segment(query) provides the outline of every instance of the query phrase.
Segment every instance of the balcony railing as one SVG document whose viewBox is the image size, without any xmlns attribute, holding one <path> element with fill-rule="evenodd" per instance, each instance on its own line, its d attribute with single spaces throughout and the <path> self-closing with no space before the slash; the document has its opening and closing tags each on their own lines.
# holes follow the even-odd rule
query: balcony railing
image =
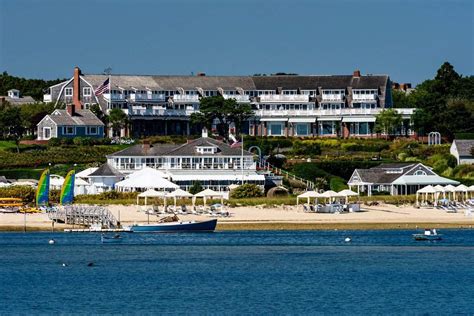
<svg viewBox="0 0 474 316">
<path fill-rule="evenodd" d="M 146 94 L 148 93 L 143 94 L 135 93 L 131 93 L 129 97 L 131 101 L 135 102 L 138 101 L 165 101 L 166 98 L 164 94 Z"/>
<path fill-rule="evenodd" d="M 378 97 L 376 94 L 353 94 L 352 97 L 353 102 L 374 101 L 376 101 Z"/>
<path fill-rule="evenodd" d="M 341 102 L 344 100 L 345 96 L 341 94 L 322 94 L 322 102 Z"/>
<path fill-rule="evenodd" d="M 47 103 L 48 102 L 52 102 L 52 96 L 49 94 L 44 94 L 43 97 L 43 102 Z"/>
<path fill-rule="evenodd" d="M 175 94 L 173 97 L 173 101 L 176 102 L 199 102 L 199 95 L 183 95 Z"/>
<path fill-rule="evenodd" d="M 197 112 L 196 110 L 192 109 L 167 109 L 158 107 L 144 108 L 146 107 L 139 108 L 141 107 L 132 107 L 128 112 L 129 115 L 138 116 L 155 116 L 178 117 L 189 116 L 193 113 Z"/>
<path fill-rule="evenodd" d="M 260 98 L 260 102 L 309 102 L 309 95 L 260 95 L 259 98 Z"/>
<path fill-rule="evenodd" d="M 112 101 L 122 101 L 126 100 L 125 95 L 123 94 L 111 94 L 112 98 Z M 110 94 L 108 93 L 104 93 L 102 97 L 108 101 L 110 101 Z"/>
<path fill-rule="evenodd" d="M 319 109 L 313 110 L 258 110 L 254 112 L 257 117 L 282 117 L 303 116 L 330 116 L 343 115 L 347 116 L 356 115 L 374 115 L 378 114 L 381 110 L 380 108 L 376 109 L 362 109 L 347 108 L 343 109 L 331 109 L 323 110 Z"/>
<path fill-rule="evenodd" d="M 234 99 L 238 102 L 250 102 L 249 96 L 247 95 L 223 95 L 224 99 Z"/>
</svg>

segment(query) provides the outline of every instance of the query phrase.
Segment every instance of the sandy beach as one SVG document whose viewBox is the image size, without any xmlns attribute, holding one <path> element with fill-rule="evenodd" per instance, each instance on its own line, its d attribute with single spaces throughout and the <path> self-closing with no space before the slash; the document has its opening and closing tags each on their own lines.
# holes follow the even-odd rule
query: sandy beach
<svg viewBox="0 0 474 316">
<path fill-rule="evenodd" d="M 301 206 L 285 206 L 270 208 L 258 207 L 243 207 L 227 208 L 232 216 L 225 218 L 219 218 L 217 230 L 248 229 L 382 229 L 432 227 L 446 228 L 455 227 L 472 228 L 474 221 L 474 216 L 466 216 L 464 212 L 450 213 L 437 209 L 423 208 L 418 209 L 412 206 L 403 206 L 385 205 L 381 205 L 368 207 L 364 206 L 362 212 L 335 214 L 305 213 Z M 148 221 L 148 216 L 135 205 L 110 205 L 106 207 L 119 219 L 123 225 L 137 223 L 144 223 Z M 22 231 L 24 227 L 24 214 L 0 214 L 0 230 L 7 231 Z M 51 230 L 52 225 L 46 214 L 26 214 L 26 230 Z M 180 220 L 205 220 L 211 217 L 203 215 L 179 215 Z M 63 224 L 55 224 L 55 230 L 60 231 L 69 227 Z M 158 216 L 149 216 L 150 222 L 157 222 Z"/>
</svg>

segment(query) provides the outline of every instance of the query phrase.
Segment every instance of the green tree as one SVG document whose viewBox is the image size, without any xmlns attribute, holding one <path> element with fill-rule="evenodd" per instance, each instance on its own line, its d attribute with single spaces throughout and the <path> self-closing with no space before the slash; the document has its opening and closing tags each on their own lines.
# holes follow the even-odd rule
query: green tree
<svg viewBox="0 0 474 316">
<path fill-rule="evenodd" d="M 385 133 L 387 139 L 390 134 L 394 134 L 397 128 L 401 125 L 402 121 L 402 116 L 393 109 L 387 109 L 382 111 L 378 114 L 376 116 L 375 130 L 378 134 L 382 132 Z"/>
<path fill-rule="evenodd" d="M 20 152 L 19 145 L 21 139 L 25 131 L 21 114 L 20 108 L 18 107 L 6 106 L 0 113 L 0 128 L 2 131 L 3 136 L 14 140 L 16 145 L 17 150 L 18 154 Z"/>
<path fill-rule="evenodd" d="M 97 117 L 98 118 L 106 125 L 107 125 L 107 121 L 108 119 L 107 115 L 103 112 L 99 104 L 93 104 L 90 108 L 90 109 Z"/>
<path fill-rule="evenodd" d="M 414 107 L 414 105 L 411 99 L 410 94 L 405 93 L 407 92 L 397 90 L 393 90 L 392 93 L 393 107 L 396 108 L 410 108 Z"/>
<path fill-rule="evenodd" d="M 34 134 L 37 128 L 37 124 L 47 115 L 54 111 L 54 103 L 35 103 L 33 104 L 26 104 L 22 105 L 20 109 L 22 121 L 22 124 L 25 129 L 32 134 Z"/>
<path fill-rule="evenodd" d="M 191 187 L 190 186 L 189 193 L 193 194 L 193 195 L 198 193 L 202 191 L 203 189 L 203 187 L 202 187 L 200 182 L 199 181 L 195 181 Z"/>
<path fill-rule="evenodd" d="M 0 76 L 0 95 L 6 95 L 8 90 L 13 89 L 18 89 L 22 95 L 28 95 L 39 101 L 43 99 L 44 90 L 49 87 L 58 83 L 65 81 L 66 79 L 45 80 L 39 79 L 27 79 L 19 77 L 11 76 L 5 70 Z"/>
<path fill-rule="evenodd" d="M 237 133 L 241 132 L 244 121 L 251 117 L 253 113 L 249 103 L 237 103 L 235 99 L 225 99 L 221 96 L 214 96 L 212 97 L 201 98 L 200 103 L 200 113 L 193 113 L 191 116 L 191 123 L 195 125 L 204 125 L 210 130 L 214 121 L 217 121 L 216 127 L 219 135 L 228 140 L 229 136 L 229 127 L 232 123 L 235 125 Z"/>
<path fill-rule="evenodd" d="M 128 117 L 121 109 L 115 108 L 110 111 L 110 112 L 107 119 L 113 131 L 114 135 L 120 135 L 120 130 L 125 127 L 128 122 Z"/>
</svg>

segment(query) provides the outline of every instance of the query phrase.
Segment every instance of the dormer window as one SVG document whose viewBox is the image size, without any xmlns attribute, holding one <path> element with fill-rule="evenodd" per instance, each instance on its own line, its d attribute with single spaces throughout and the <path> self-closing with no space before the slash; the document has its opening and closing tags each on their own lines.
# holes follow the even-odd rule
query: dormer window
<svg viewBox="0 0 474 316">
<path fill-rule="evenodd" d="M 200 154 L 215 154 L 217 152 L 218 148 L 215 146 L 196 146 L 196 152 Z"/>
</svg>

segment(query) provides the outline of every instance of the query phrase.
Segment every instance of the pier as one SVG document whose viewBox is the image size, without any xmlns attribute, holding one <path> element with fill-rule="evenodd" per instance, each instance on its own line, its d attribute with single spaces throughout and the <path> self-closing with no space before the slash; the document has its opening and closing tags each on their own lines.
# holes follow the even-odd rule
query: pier
<svg viewBox="0 0 474 316">
<path fill-rule="evenodd" d="M 94 226 L 98 226 L 105 229 L 118 229 L 119 223 L 115 217 L 110 211 L 103 207 L 99 206 L 73 205 L 68 205 L 48 211 L 48 217 L 53 221 L 71 225 Z M 91 229 L 87 231 L 94 231 Z"/>
</svg>

